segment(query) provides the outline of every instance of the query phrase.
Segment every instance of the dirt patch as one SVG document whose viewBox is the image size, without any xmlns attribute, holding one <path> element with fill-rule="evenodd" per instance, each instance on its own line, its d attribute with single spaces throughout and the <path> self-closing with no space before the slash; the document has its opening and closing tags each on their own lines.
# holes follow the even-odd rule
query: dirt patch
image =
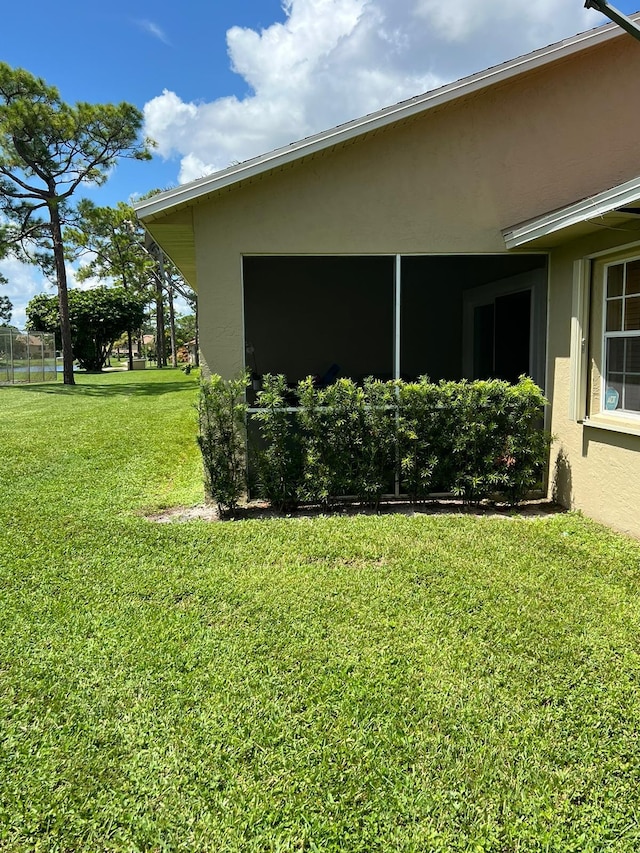
<svg viewBox="0 0 640 853">
<path fill-rule="evenodd" d="M 144 515 L 148 520 L 160 523 L 179 522 L 184 522 L 196 520 L 215 521 L 221 520 L 220 519 L 216 506 L 203 504 L 190 507 L 173 507 L 151 513 L 145 513 Z"/>
<path fill-rule="evenodd" d="M 527 501 L 516 507 L 505 504 L 487 503 L 472 507 L 465 506 L 461 500 L 445 499 L 415 504 L 401 500 L 384 502 L 378 509 L 358 504 L 337 504 L 330 508 L 319 506 L 303 506 L 294 511 L 283 513 L 275 510 L 265 501 L 251 501 L 238 507 L 233 516 L 221 518 L 216 506 L 212 504 L 205 504 L 189 507 L 174 507 L 144 515 L 149 520 L 160 523 L 177 523 L 197 520 L 212 521 L 236 521 L 248 519 L 287 518 L 308 518 L 324 516 L 385 515 L 400 514 L 412 516 L 421 515 L 454 514 L 469 516 L 487 516 L 513 518 L 535 518 L 557 514 L 566 511 L 560 505 L 545 499 Z"/>
</svg>

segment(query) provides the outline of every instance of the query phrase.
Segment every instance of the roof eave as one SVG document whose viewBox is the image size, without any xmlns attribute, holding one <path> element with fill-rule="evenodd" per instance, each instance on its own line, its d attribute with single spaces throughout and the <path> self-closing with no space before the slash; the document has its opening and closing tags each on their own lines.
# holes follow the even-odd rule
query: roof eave
<svg viewBox="0 0 640 853">
<path fill-rule="evenodd" d="M 502 235 L 507 249 L 515 249 L 528 245 L 533 242 L 592 220 L 597 220 L 610 213 L 640 200 L 640 176 L 625 183 L 542 216 L 504 229 Z"/>
</svg>

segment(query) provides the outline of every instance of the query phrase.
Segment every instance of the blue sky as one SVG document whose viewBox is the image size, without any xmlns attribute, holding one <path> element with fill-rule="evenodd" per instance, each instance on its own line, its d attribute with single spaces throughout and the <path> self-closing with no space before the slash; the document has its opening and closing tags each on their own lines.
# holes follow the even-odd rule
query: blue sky
<svg viewBox="0 0 640 853">
<path fill-rule="evenodd" d="M 15 67 L 22 67 L 56 85 L 65 101 L 130 102 L 144 111 L 146 132 L 159 143 L 151 163 L 120 162 L 105 186 L 86 193 L 98 204 L 111 205 L 157 188 L 167 188 L 395 102 L 608 21 L 599 12 L 583 9 L 583 0 L 283 0 L 202 0 L 93 3 L 68 0 L 63 5 L 36 0 L 29 4 L 5 3 L 0 58 Z M 23 326 L 25 302 L 48 287 L 34 270 L 5 259 L 0 267 L 11 283 L 1 291 L 15 304 L 13 322 Z M 634 12 L 640 1 L 613 3 L 625 13 Z"/>
<path fill-rule="evenodd" d="M 29 19 L 25 20 L 23 3 L 10 3 L 3 10 L 3 38 L 0 59 L 15 67 L 22 67 L 58 87 L 62 97 L 69 102 L 84 100 L 97 103 L 128 101 L 143 109 L 145 104 L 166 89 L 177 92 L 185 101 L 201 101 L 232 93 L 240 97 L 248 90 L 245 81 L 231 69 L 226 46 L 226 32 L 233 26 L 264 28 L 286 17 L 278 0 L 234 0 L 230 2 L 176 2 L 134 3 L 115 0 L 107 4 L 67 1 L 63 5 L 37 0 L 29 5 Z M 135 193 L 178 182 L 177 161 L 156 157 L 152 165 L 142 164 L 121 165 L 120 172 L 95 197 L 98 203 L 112 204 Z"/>
</svg>

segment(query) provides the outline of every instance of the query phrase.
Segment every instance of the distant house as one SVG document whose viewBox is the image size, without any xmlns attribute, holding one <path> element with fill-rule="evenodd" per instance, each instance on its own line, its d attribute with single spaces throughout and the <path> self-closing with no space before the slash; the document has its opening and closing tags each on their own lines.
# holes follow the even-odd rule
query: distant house
<svg viewBox="0 0 640 853">
<path fill-rule="evenodd" d="M 134 338 L 133 341 L 134 357 L 144 357 L 144 352 L 150 348 L 155 348 L 155 336 L 151 334 L 146 334 L 139 338 Z M 118 358 L 127 358 L 129 354 L 126 342 L 126 336 L 123 336 L 121 340 L 114 348 L 115 353 Z M 142 347 L 143 353 L 139 352 L 140 346 Z"/>
<path fill-rule="evenodd" d="M 616 527 L 640 536 L 640 111 L 635 109 L 640 68 L 640 45 L 614 25 L 606 25 L 141 202 L 136 207 L 145 226 L 199 293 L 200 348 L 207 368 L 230 378 L 246 364 L 259 373 L 285 372 L 292 381 L 338 364 L 341 375 L 390 377 L 473 378 L 496 376 L 512 380 L 527 372 L 543 387 L 551 403 L 547 423 L 554 436 L 548 488 L 564 503 Z"/>
<path fill-rule="evenodd" d="M 16 352 L 22 357 L 39 358 L 43 356 L 43 348 L 45 345 L 43 339 L 38 333 L 34 334 L 24 332 L 14 336 L 13 343 Z"/>
<path fill-rule="evenodd" d="M 188 355 L 188 363 L 195 365 L 197 362 L 197 343 L 196 339 L 188 341 L 185 345 Z"/>
</svg>

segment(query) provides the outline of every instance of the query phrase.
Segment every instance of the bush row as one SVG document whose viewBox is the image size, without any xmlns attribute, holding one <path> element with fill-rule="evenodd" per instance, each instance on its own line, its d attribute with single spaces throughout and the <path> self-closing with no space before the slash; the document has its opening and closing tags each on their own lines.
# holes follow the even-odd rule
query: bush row
<svg viewBox="0 0 640 853">
<path fill-rule="evenodd" d="M 283 375 L 267 375 L 250 418 L 249 442 L 246 435 L 247 409 L 244 399 L 247 377 L 227 382 L 216 376 L 202 382 L 200 397 L 200 436 L 208 492 L 223 512 L 233 511 L 246 488 L 249 468 L 252 473 L 252 490 L 281 510 L 294 508 L 301 503 L 327 504 L 347 496 L 376 508 L 384 495 L 394 493 L 395 485 L 414 502 L 424 500 L 434 493 L 450 493 L 472 504 L 494 495 L 515 504 L 540 483 L 547 457 L 549 440 L 542 427 L 545 398 L 530 378 L 522 377 L 516 386 L 499 380 L 431 383 L 426 377 L 415 382 L 366 380 L 362 386 L 344 378 L 325 388 L 318 388 L 311 377 L 300 382 L 293 393 Z"/>
</svg>

